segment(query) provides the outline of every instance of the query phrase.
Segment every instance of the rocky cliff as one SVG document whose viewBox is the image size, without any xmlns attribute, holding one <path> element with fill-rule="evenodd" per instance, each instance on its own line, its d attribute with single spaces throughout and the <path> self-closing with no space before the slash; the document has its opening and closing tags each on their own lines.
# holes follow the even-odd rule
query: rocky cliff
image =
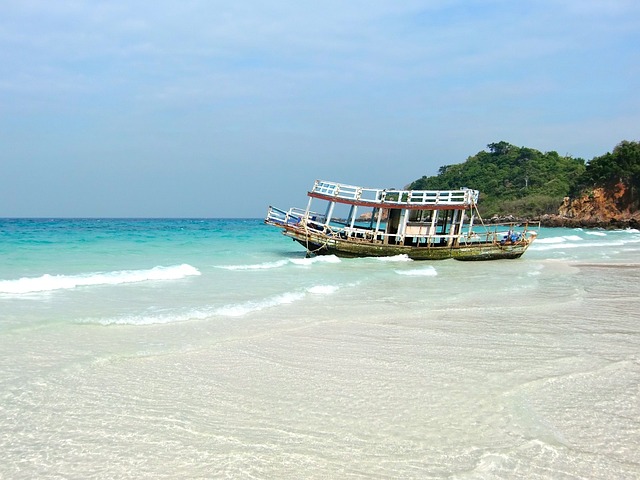
<svg viewBox="0 0 640 480">
<path fill-rule="evenodd" d="M 557 215 L 545 215 L 540 218 L 543 226 L 583 227 L 592 228 L 596 227 L 605 228 L 640 228 L 640 211 L 637 207 L 638 200 L 634 198 L 633 191 L 621 182 L 608 188 L 596 188 L 578 198 L 573 199 L 566 197 L 560 207 Z"/>
</svg>

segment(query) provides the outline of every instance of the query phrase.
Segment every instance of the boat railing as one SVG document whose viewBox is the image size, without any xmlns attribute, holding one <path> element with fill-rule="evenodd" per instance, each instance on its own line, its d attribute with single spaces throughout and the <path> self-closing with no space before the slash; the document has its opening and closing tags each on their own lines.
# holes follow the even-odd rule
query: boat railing
<svg viewBox="0 0 640 480">
<path fill-rule="evenodd" d="M 274 225 L 278 225 L 285 224 L 286 220 L 287 212 L 272 206 L 269 206 L 268 209 L 267 214 L 265 218 L 265 223 Z"/>
<path fill-rule="evenodd" d="M 478 197 L 478 191 L 465 188 L 457 190 L 408 190 L 386 189 L 373 189 L 321 180 L 317 180 L 310 193 L 332 198 L 336 200 L 343 200 L 355 202 L 364 202 L 372 204 L 387 205 L 431 205 L 468 206 L 477 203 Z"/>
<path fill-rule="evenodd" d="M 288 211 L 282 210 L 272 206 L 269 206 L 266 218 L 264 223 L 281 226 L 285 225 L 298 224 L 304 217 L 306 212 L 302 209 L 292 208 Z"/>
<path fill-rule="evenodd" d="M 294 207 L 286 211 L 272 206 L 270 206 L 265 219 L 265 223 L 269 224 L 282 226 L 287 225 L 296 225 L 303 222 L 320 231 L 326 221 L 326 216 L 316 212 L 308 212 L 304 209 Z"/>
</svg>

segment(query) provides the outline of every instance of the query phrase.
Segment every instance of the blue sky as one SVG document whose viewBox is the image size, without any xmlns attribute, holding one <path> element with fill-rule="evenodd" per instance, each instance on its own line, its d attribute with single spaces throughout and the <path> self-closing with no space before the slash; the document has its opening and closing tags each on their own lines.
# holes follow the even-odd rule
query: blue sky
<svg viewBox="0 0 640 480">
<path fill-rule="evenodd" d="M 424 175 L 435 175 L 440 166 L 460 162 L 498 141 L 589 159 L 612 150 L 620 140 L 640 140 L 640 3 L 635 0 L 427 0 L 305 1 L 249 0 L 242 2 L 193 0 L 144 2 L 137 0 L 22 0 L 0 3 L 0 216 L 73 217 L 262 217 L 269 203 L 282 207 L 306 205 L 306 192 L 317 178 L 372 187 L 399 188 Z"/>
</svg>

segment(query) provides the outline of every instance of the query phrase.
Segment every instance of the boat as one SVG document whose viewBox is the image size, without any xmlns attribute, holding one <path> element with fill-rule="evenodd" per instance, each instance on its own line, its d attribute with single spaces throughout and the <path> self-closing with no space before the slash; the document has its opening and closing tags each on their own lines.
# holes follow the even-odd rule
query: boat
<svg viewBox="0 0 640 480">
<path fill-rule="evenodd" d="M 341 257 L 382 257 L 404 255 L 415 260 L 432 260 L 453 259 L 467 261 L 505 259 L 516 259 L 522 256 L 537 236 L 535 225 L 510 223 L 502 223 L 485 225 L 477 211 L 479 191 L 463 187 L 457 190 L 407 190 L 367 188 L 317 179 L 308 194 L 307 209 L 293 208 L 285 210 L 270 206 L 264 223 L 281 229 L 283 234 L 302 245 L 306 249 L 307 255 L 335 255 Z M 317 202 L 321 202 L 320 212 L 314 210 Z"/>
</svg>

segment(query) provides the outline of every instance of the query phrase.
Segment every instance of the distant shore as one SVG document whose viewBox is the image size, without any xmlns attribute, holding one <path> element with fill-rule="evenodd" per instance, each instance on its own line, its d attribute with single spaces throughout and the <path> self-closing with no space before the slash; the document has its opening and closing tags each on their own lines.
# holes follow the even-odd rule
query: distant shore
<svg viewBox="0 0 640 480">
<path fill-rule="evenodd" d="M 612 218 L 607 220 L 601 219 L 568 217 L 559 215 L 546 214 L 539 217 L 529 218 L 521 218 L 510 215 L 504 216 L 493 216 L 485 223 L 516 223 L 520 224 L 531 223 L 539 223 L 543 227 L 581 228 L 598 228 L 610 230 L 631 228 L 640 229 L 640 220 L 635 217 L 624 219 L 620 219 Z"/>
</svg>

